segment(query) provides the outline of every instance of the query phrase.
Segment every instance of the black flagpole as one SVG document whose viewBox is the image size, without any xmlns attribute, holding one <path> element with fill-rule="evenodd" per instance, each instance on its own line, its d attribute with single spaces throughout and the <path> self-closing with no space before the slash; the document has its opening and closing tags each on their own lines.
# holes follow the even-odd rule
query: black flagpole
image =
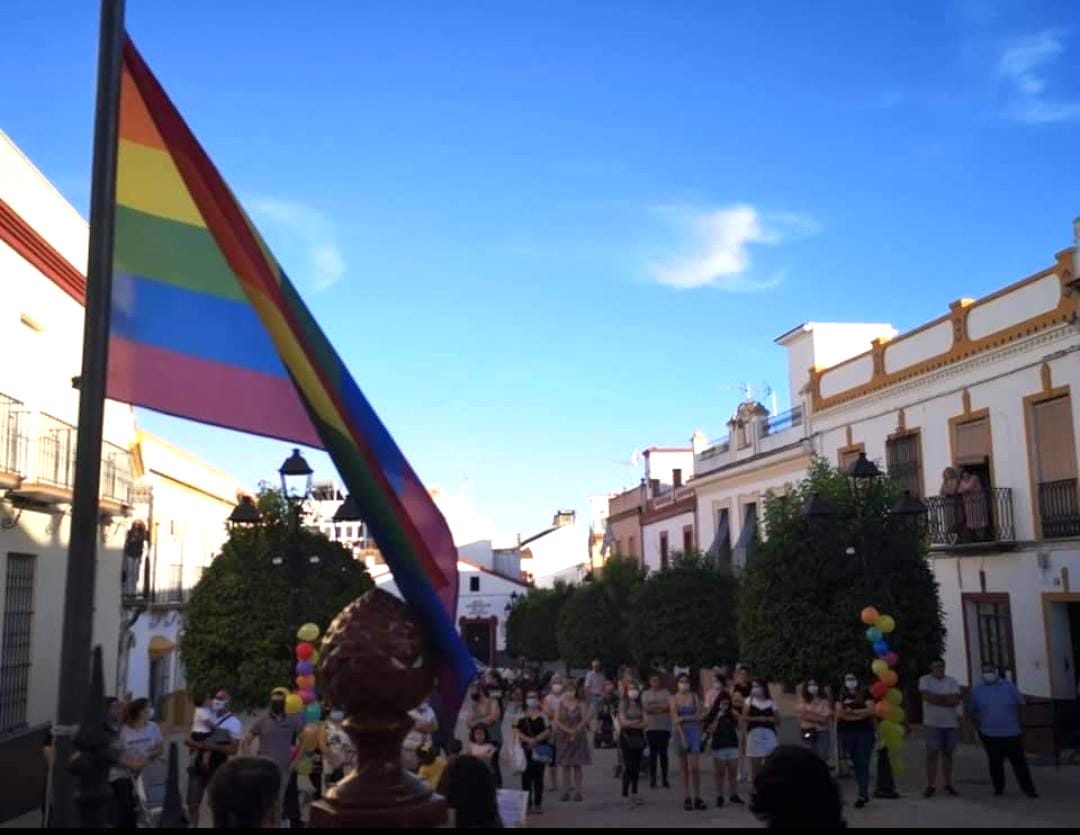
<svg viewBox="0 0 1080 835">
<path fill-rule="evenodd" d="M 53 772 L 52 826 L 67 828 L 78 826 L 74 800 L 78 788 L 69 769 L 73 748 L 73 735 L 90 694 L 91 650 L 99 518 L 99 492 L 112 274 L 119 110 L 124 22 L 124 0 L 102 0 L 100 23 L 87 278 L 76 457 L 62 629 L 58 702 L 54 729 L 56 757 Z"/>
</svg>

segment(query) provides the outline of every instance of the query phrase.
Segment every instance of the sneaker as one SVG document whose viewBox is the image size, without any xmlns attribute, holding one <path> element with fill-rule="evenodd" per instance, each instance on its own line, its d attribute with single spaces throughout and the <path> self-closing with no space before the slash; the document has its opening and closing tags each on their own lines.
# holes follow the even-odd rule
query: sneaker
<svg viewBox="0 0 1080 835">
<path fill-rule="evenodd" d="M 665 789 L 670 789 L 671 787 L 668 781 L 663 779 L 662 786 Z"/>
<path fill-rule="evenodd" d="M 869 798 L 863 797 L 859 797 L 854 804 L 854 808 L 861 809 L 865 807 L 869 802 Z"/>
<path fill-rule="evenodd" d="M 735 794 L 729 797 L 728 802 L 734 805 L 745 805 L 744 802 L 739 795 Z"/>
<path fill-rule="evenodd" d="M 694 810 L 707 810 L 708 808 L 704 801 L 700 798 L 694 798 Z"/>
<path fill-rule="evenodd" d="M 944 785 L 944 792 L 951 797 L 959 797 L 958 793 L 953 786 L 949 785 Z"/>
<path fill-rule="evenodd" d="M 717 796 L 716 800 L 716 804 L 717 808 L 722 808 L 724 805 L 724 796 Z"/>
<path fill-rule="evenodd" d="M 579 792 L 575 792 L 573 796 L 573 800 L 576 802 L 582 802 L 583 800 L 583 795 Z"/>
<path fill-rule="evenodd" d="M 1025 791 L 1024 793 L 1028 798 L 1033 799 L 1038 799 L 1039 797 L 1038 793 L 1033 790 L 1031 791 Z"/>
<path fill-rule="evenodd" d="M 923 793 L 924 798 L 930 798 L 934 796 L 937 790 L 933 787 L 927 787 Z M 948 792 L 949 787 L 946 787 L 946 792 Z"/>
<path fill-rule="evenodd" d="M 694 808 L 692 800 L 689 798 L 685 798 L 684 803 L 684 810 L 689 811 L 693 811 Z"/>
</svg>

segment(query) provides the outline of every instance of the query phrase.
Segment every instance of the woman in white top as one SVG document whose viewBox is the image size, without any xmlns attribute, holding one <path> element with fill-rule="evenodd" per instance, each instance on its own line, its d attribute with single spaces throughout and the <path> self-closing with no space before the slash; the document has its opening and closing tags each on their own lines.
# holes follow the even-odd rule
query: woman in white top
<svg viewBox="0 0 1080 835">
<path fill-rule="evenodd" d="M 778 745 L 777 730 L 780 720 L 778 708 L 771 698 L 767 682 L 762 678 L 753 679 L 750 697 L 746 700 L 742 715 L 744 724 L 747 730 L 747 756 L 750 761 L 752 777 L 756 778 L 763 767 L 766 759 Z"/>
<path fill-rule="evenodd" d="M 356 752 L 351 739 L 345 731 L 342 725 L 345 715 L 341 709 L 331 709 L 325 722 L 320 725 L 318 731 L 318 746 L 323 758 L 324 791 L 339 782 L 355 768 L 356 760 Z"/>
<path fill-rule="evenodd" d="M 797 708 L 802 740 L 805 746 L 816 753 L 824 762 L 828 762 L 831 743 L 831 728 L 833 716 L 833 706 L 825 690 L 821 687 L 816 679 L 810 678 L 804 684 Z"/>
</svg>

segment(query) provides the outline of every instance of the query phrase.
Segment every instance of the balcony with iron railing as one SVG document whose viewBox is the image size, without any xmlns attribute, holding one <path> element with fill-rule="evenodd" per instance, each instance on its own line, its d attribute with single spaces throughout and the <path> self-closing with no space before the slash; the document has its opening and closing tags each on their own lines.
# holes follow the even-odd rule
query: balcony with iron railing
<svg viewBox="0 0 1080 835">
<path fill-rule="evenodd" d="M 1015 545 L 1016 540 L 1011 487 L 988 488 L 960 494 L 928 497 L 926 501 L 928 508 L 928 525 L 931 548 L 935 550 L 979 550 L 991 546 L 1004 549 Z"/>
<path fill-rule="evenodd" d="M 77 436 L 76 427 L 47 413 L 27 409 L 23 403 L 5 394 L 0 394 L 0 488 L 9 500 L 25 508 L 65 504 L 71 502 L 74 483 Z M 113 515 L 129 504 L 133 475 L 132 453 L 120 446 L 105 441 L 102 447 L 100 496 L 102 511 Z"/>
<path fill-rule="evenodd" d="M 1038 483 L 1038 502 L 1042 534 L 1044 538 L 1080 537 L 1080 494 L 1077 477 L 1051 482 Z"/>
<path fill-rule="evenodd" d="M 23 408 L 22 402 L 0 393 L 0 489 L 7 489 L 18 485 L 21 479 L 20 456 L 19 457 Z"/>
<path fill-rule="evenodd" d="M 787 411 L 774 415 L 769 416 L 765 421 L 762 432 L 763 436 L 769 436 L 774 435 L 791 428 L 801 426 L 803 417 L 803 411 L 801 406 L 795 406 Z"/>
</svg>

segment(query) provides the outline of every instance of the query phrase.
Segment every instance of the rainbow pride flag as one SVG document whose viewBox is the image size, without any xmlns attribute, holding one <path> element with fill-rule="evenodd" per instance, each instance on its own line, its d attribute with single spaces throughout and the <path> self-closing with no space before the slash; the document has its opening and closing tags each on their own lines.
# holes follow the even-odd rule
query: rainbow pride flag
<svg viewBox="0 0 1080 835">
<path fill-rule="evenodd" d="M 229 189 L 129 38 L 124 45 L 120 108 L 115 245 L 107 394 L 111 398 L 202 422 L 323 448 L 329 453 L 377 541 L 401 593 L 424 621 L 429 645 L 439 659 L 440 704 L 451 722 L 476 668 L 455 627 L 458 592 L 457 553 L 445 519 Z"/>
</svg>

